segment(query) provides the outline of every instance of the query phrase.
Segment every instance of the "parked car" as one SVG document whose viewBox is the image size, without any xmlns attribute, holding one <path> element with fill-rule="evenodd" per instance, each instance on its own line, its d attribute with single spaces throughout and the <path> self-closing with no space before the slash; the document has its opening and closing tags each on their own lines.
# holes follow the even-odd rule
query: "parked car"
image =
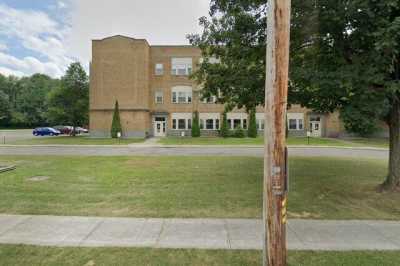
<svg viewBox="0 0 400 266">
<path fill-rule="evenodd" d="M 54 126 L 53 128 L 61 132 L 61 134 L 66 135 L 70 135 L 72 132 L 72 127 L 70 126 L 64 126 L 58 125 L 60 126 Z"/>
<path fill-rule="evenodd" d="M 35 128 L 33 131 L 33 135 L 36 136 L 57 136 L 61 134 L 61 132 L 60 131 L 53 128 L 48 127 L 44 127 L 42 128 Z"/>
<path fill-rule="evenodd" d="M 80 127 L 76 127 L 75 130 L 76 133 L 79 134 L 84 133 L 88 133 L 89 132 L 88 129 L 87 129 Z"/>
</svg>

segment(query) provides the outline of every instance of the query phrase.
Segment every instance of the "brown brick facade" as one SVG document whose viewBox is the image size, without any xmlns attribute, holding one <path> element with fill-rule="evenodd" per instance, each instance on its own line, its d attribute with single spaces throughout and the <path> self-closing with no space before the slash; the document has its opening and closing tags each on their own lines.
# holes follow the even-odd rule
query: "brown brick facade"
<svg viewBox="0 0 400 266">
<path fill-rule="evenodd" d="M 172 59 L 192 58 L 192 71 L 194 71 L 201 57 L 201 52 L 198 48 L 191 46 L 150 46 L 146 40 L 136 39 L 120 36 L 116 36 L 99 40 L 94 40 L 92 44 L 92 60 L 90 68 L 90 129 L 92 137 L 109 137 L 115 101 L 119 102 L 123 137 L 143 137 L 155 135 L 159 125 L 162 132 L 164 126 L 166 135 L 190 135 L 190 129 L 187 120 L 185 129 L 174 129 L 173 126 L 183 126 L 178 119 L 186 119 L 196 110 L 204 117 L 202 135 L 217 135 L 217 123 L 222 124 L 220 115 L 225 110 L 223 105 L 211 103 L 202 103 L 199 86 L 186 75 L 172 75 Z M 294 135 L 305 136 L 310 127 L 318 127 L 318 133 L 322 136 L 339 136 L 343 129 L 337 114 L 327 115 L 314 114 L 307 109 L 294 105 L 288 112 L 288 124 L 291 117 L 292 130 L 289 126 L 289 134 Z M 188 90 L 190 87 L 192 92 L 190 103 L 173 103 L 172 91 L 176 89 Z M 241 126 L 247 125 L 245 110 L 234 110 L 229 114 L 232 125 L 240 124 L 238 119 L 242 119 Z M 163 64 L 162 75 L 156 75 L 156 64 Z M 261 120 L 263 116 L 263 107 L 258 107 L 257 112 L 257 119 Z M 162 102 L 156 104 L 156 95 L 162 95 Z M 206 122 L 207 118 L 213 118 L 213 124 Z M 263 130 L 260 125 L 259 130 Z"/>
</svg>

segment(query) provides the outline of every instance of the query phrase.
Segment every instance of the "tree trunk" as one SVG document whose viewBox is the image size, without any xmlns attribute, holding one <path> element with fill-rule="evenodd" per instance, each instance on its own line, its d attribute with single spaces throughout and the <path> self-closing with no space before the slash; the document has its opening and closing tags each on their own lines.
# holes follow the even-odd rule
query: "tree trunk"
<svg viewBox="0 0 400 266">
<path fill-rule="evenodd" d="M 75 128 L 77 127 L 73 126 L 72 127 L 72 131 L 71 136 L 74 137 L 76 136 L 76 133 Z"/>
<path fill-rule="evenodd" d="M 388 191 L 400 191 L 400 100 L 395 100 L 395 101 L 390 111 L 389 131 L 390 137 L 389 165 L 389 173 L 385 181 L 382 185 L 382 189 Z"/>
</svg>

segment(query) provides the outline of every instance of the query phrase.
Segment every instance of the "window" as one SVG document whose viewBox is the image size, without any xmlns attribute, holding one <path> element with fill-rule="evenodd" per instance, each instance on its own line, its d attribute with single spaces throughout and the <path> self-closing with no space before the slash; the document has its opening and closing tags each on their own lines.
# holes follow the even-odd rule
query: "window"
<svg viewBox="0 0 400 266">
<path fill-rule="evenodd" d="M 161 91 L 157 91 L 155 94 L 155 103 L 159 104 L 163 103 L 163 92 Z"/>
<path fill-rule="evenodd" d="M 164 117 L 155 117 L 155 121 L 159 121 L 162 122 L 166 121 L 166 118 Z"/>
<path fill-rule="evenodd" d="M 233 128 L 231 129 L 236 129 L 240 127 L 241 127 L 241 119 L 234 119 L 233 122 Z"/>
<path fill-rule="evenodd" d="M 177 103 L 177 92 L 172 92 L 172 101 L 173 103 Z"/>
<path fill-rule="evenodd" d="M 264 130 L 264 120 L 262 119 L 257 119 L 256 124 L 257 122 L 257 129 L 260 130 Z"/>
<path fill-rule="evenodd" d="M 155 66 L 155 75 L 162 75 L 164 74 L 164 70 L 163 65 L 162 63 L 157 63 Z"/>
<path fill-rule="evenodd" d="M 235 130 L 237 128 L 246 129 L 247 127 L 247 113 L 228 113 L 227 115 L 227 119 L 228 125 L 231 130 Z"/>
<path fill-rule="evenodd" d="M 265 120 L 265 114 L 263 113 L 256 113 L 256 119 L 257 129 L 261 131 L 265 129 L 265 124 L 264 126 Z"/>
<path fill-rule="evenodd" d="M 207 119 L 206 122 L 206 129 L 209 130 L 213 130 L 214 128 L 214 120 L 212 119 Z"/>
<path fill-rule="evenodd" d="M 192 72 L 192 58 L 172 58 L 171 63 L 172 67 L 171 72 L 172 75 L 190 75 Z"/>
<path fill-rule="evenodd" d="M 182 130 L 186 129 L 186 120 L 184 119 L 178 119 L 178 129 Z"/>
<path fill-rule="evenodd" d="M 288 113 L 287 116 L 288 129 L 291 130 L 304 130 L 304 114 L 302 113 Z"/>
<path fill-rule="evenodd" d="M 299 119 L 298 122 L 298 128 L 299 130 L 303 130 L 304 126 L 303 123 L 303 119 Z"/>
<path fill-rule="evenodd" d="M 188 130 L 192 128 L 192 114 L 190 113 L 173 113 L 172 115 L 171 113 L 172 125 L 172 129 L 175 130 Z"/>
<path fill-rule="evenodd" d="M 210 97 L 205 98 L 201 101 L 205 104 L 211 104 L 216 103 L 217 99 L 217 98 L 216 96 L 212 96 Z"/>
<path fill-rule="evenodd" d="M 202 119 L 200 119 L 200 129 L 204 129 L 204 120 Z"/>
<path fill-rule="evenodd" d="M 183 103 L 187 101 L 186 94 L 186 92 L 178 92 L 178 101 L 179 103 Z"/>
<path fill-rule="evenodd" d="M 172 103 L 191 103 L 192 101 L 192 89 L 191 87 L 183 86 L 180 86 L 172 88 Z"/>
<path fill-rule="evenodd" d="M 289 119 L 289 130 L 297 130 L 297 120 L 295 119 Z"/>
<path fill-rule="evenodd" d="M 220 113 L 201 113 L 199 114 L 200 124 L 200 129 L 205 130 L 218 130 L 219 128 Z"/>
</svg>

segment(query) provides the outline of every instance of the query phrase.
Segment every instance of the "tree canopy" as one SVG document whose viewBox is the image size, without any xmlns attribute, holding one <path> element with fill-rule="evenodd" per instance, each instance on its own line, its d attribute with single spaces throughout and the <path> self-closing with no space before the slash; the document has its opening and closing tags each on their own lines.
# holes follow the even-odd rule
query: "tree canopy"
<svg viewBox="0 0 400 266">
<path fill-rule="evenodd" d="M 6 77 L 0 74 L 0 97 L 1 107 L 0 107 L 3 119 L 0 119 L 0 126 L 29 127 L 40 125 L 48 125 L 48 121 L 46 116 L 48 109 L 48 101 L 47 97 L 49 93 L 59 87 L 59 79 L 54 79 L 42 74 L 35 74 L 30 77 L 17 78 L 12 76 Z"/>
<path fill-rule="evenodd" d="M 390 167 L 389 176 L 385 182 L 390 187 L 400 187 L 400 22 L 400 2 L 396 0 L 377 1 L 373 0 L 336 1 L 328 0 L 292 0 L 290 79 L 289 103 L 298 103 L 317 112 L 331 112 L 338 110 L 347 130 L 364 135 L 372 134 L 381 120 L 390 127 L 391 144 Z M 265 78 L 266 22 L 267 1 L 255 0 L 212 0 L 210 7 L 210 20 L 204 17 L 200 19 L 200 24 L 203 28 L 203 34 L 187 36 L 192 44 L 201 47 L 204 59 L 197 72 L 193 76 L 204 88 L 204 96 L 217 95 L 219 102 L 231 107 L 245 107 L 249 110 L 257 105 L 264 104 Z"/>
<path fill-rule="evenodd" d="M 49 121 L 56 121 L 63 124 L 71 125 L 74 127 L 84 125 L 88 123 L 89 95 L 89 81 L 86 73 L 80 63 L 72 63 L 68 68 L 65 75 L 62 78 L 60 87 L 52 92 L 49 96 L 49 110 L 48 115 Z"/>
</svg>

